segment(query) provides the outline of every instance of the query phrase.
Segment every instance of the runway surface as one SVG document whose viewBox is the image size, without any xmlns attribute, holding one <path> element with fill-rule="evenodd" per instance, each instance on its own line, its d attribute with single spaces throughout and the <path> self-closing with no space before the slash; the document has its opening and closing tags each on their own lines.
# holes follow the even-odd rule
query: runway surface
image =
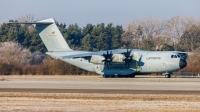
<svg viewBox="0 0 200 112">
<path fill-rule="evenodd" d="M 116 111 L 125 111 L 123 112 L 132 111 L 157 111 L 164 112 L 162 111 L 179 112 L 177 111 L 186 112 L 188 111 L 197 112 L 200 110 L 200 77 L 191 78 L 193 77 L 185 78 L 171 78 L 169 79 L 162 76 L 138 76 L 135 78 L 103 78 L 100 76 L 58 76 L 30 75 L 26 76 L 22 75 L 14 75 L 12 76 L 0 76 L 0 110 L 5 112 L 10 111 L 32 111 L 36 112 L 45 111 L 57 111 L 61 112 L 72 111 L 101 111 L 105 112 Z"/>
<path fill-rule="evenodd" d="M 101 82 L 89 81 L 23 81 L 25 80 L 19 81 L 14 81 L 16 80 L 12 81 L 0 81 L 0 92 L 22 92 L 43 93 L 96 93 L 117 94 L 195 94 L 200 95 L 200 83 L 198 82 L 133 82 L 123 82 L 113 82 L 105 81 Z"/>
</svg>

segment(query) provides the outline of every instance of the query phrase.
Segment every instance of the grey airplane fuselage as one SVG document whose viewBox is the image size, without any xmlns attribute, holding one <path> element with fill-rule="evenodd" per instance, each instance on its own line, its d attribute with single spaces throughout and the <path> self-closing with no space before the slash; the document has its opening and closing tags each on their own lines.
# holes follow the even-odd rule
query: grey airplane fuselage
<svg viewBox="0 0 200 112">
<path fill-rule="evenodd" d="M 125 63 L 123 62 L 114 63 L 114 61 L 112 66 L 109 66 L 109 69 L 102 64 L 97 64 L 91 63 L 91 58 L 79 58 L 61 59 L 61 60 L 73 65 L 89 71 L 95 72 L 102 75 L 126 75 L 135 73 L 135 74 L 154 73 L 172 73 L 172 72 L 183 68 L 180 67 L 180 60 L 183 60 L 179 54 L 174 52 L 168 51 L 148 51 L 138 50 L 136 49 L 131 51 L 131 54 L 133 58 L 132 63 L 130 66 L 131 67 L 124 67 Z M 47 54 L 53 57 L 60 57 L 64 55 L 66 53 L 64 52 L 47 52 Z M 85 52 L 83 51 L 74 51 L 70 53 L 77 54 L 75 53 Z M 65 52 L 68 54 L 71 52 Z"/>
</svg>

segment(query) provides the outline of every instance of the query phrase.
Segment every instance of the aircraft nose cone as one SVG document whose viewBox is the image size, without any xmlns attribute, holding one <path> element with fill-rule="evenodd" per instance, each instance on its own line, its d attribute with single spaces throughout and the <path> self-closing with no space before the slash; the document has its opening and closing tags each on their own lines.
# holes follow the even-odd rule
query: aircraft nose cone
<svg viewBox="0 0 200 112">
<path fill-rule="evenodd" d="M 187 62 L 185 60 L 181 59 L 180 60 L 179 65 L 181 69 L 185 67 L 187 64 Z"/>
</svg>

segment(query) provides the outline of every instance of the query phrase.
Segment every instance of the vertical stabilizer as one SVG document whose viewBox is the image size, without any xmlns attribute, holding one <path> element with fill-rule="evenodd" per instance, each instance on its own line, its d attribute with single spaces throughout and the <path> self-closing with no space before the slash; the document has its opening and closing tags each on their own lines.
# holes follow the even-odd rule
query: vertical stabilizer
<svg viewBox="0 0 200 112">
<path fill-rule="evenodd" d="M 37 22 L 36 23 L 36 27 L 35 25 L 36 30 L 39 34 L 39 35 L 44 43 L 46 47 L 48 50 L 49 51 L 72 51 L 69 47 L 60 31 L 59 30 L 56 24 L 54 19 L 52 18 L 48 19 L 47 19 Z"/>
</svg>

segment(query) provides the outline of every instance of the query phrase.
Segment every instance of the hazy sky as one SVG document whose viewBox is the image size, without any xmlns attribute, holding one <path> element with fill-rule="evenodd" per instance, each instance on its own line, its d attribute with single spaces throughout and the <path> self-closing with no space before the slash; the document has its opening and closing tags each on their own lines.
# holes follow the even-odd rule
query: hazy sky
<svg viewBox="0 0 200 112">
<path fill-rule="evenodd" d="M 21 16 L 28 14 L 35 15 L 35 19 L 49 18 L 53 17 L 60 23 L 72 24 L 76 23 L 83 28 L 87 23 L 91 23 L 95 25 L 99 23 L 114 23 L 114 25 L 125 25 L 135 18 L 157 17 L 164 19 L 168 19 L 175 16 L 192 16 L 196 18 L 200 18 L 200 0 L 143 0 L 1 0 L 0 5 L 0 23 L 8 21 L 10 19 L 16 19 Z"/>
</svg>

